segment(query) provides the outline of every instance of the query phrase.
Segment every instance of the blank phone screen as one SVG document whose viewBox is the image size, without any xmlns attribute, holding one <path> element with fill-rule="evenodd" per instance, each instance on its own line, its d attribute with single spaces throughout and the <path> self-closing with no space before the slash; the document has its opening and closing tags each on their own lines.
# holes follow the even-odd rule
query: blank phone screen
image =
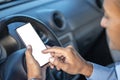
<svg viewBox="0 0 120 80">
<path fill-rule="evenodd" d="M 16 29 L 17 32 L 19 36 L 22 40 L 26 46 L 31 45 L 32 47 L 32 54 L 36 60 L 37 60 L 40 65 L 41 66 L 42 66 L 49 62 L 49 58 L 52 56 L 49 54 L 43 54 L 41 51 L 45 49 L 46 49 L 46 47 L 43 42 L 38 35 L 30 23 L 28 23 Z"/>
</svg>

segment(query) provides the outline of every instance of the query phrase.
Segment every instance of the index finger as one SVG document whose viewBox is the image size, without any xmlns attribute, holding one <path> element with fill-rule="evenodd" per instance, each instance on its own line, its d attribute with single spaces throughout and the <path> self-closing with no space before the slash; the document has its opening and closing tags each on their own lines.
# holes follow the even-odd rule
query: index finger
<svg viewBox="0 0 120 80">
<path fill-rule="evenodd" d="M 59 47 L 52 47 L 50 48 L 49 48 L 45 50 L 41 51 L 44 53 L 56 53 L 53 55 L 58 56 L 65 55 L 66 53 L 65 52 L 65 48 Z"/>
</svg>

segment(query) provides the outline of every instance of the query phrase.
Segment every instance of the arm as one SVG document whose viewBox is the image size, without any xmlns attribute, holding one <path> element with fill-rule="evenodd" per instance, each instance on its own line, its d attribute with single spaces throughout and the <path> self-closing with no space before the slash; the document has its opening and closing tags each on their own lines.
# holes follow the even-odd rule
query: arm
<svg viewBox="0 0 120 80">
<path fill-rule="evenodd" d="M 110 68 L 106 67 L 96 64 L 92 63 L 93 65 L 93 72 L 89 78 L 86 79 L 89 80 L 118 80 L 116 75 L 115 68 L 114 67 Z"/>
<path fill-rule="evenodd" d="M 93 68 L 92 64 L 83 59 L 79 54 L 72 46 L 69 46 L 65 48 L 59 47 L 52 47 L 47 49 L 42 52 L 45 53 L 51 53 L 52 57 L 50 59 L 50 67 L 52 68 L 56 67 L 58 71 L 59 69 L 60 71 L 60 69 L 70 74 L 74 74 L 72 75 L 77 74 L 82 74 L 86 76 L 87 77 L 88 77 L 92 74 L 93 70 Z"/>
<path fill-rule="evenodd" d="M 49 48 L 43 51 L 45 53 L 51 53 L 52 57 L 51 59 L 50 57 L 50 64 L 51 68 L 52 68 L 56 67 L 59 71 L 61 69 L 66 72 L 70 74 L 81 74 L 88 78 L 88 80 L 117 80 L 115 75 L 115 71 L 114 69 L 110 69 L 106 67 L 101 66 L 96 64 L 90 63 L 83 59 L 79 54 L 72 46 L 69 46 L 65 48 L 59 47 L 55 47 Z"/>
</svg>

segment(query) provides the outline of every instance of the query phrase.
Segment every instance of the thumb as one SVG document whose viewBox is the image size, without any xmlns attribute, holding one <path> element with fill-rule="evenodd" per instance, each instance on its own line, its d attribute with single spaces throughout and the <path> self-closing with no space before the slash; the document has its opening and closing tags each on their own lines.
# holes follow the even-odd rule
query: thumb
<svg viewBox="0 0 120 80">
<path fill-rule="evenodd" d="M 28 45 L 26 50 L 26 54 L 28 54 L 32 55 L 32 46 L 30 45 Z"/>
<path fill-rule="evenodd" d="M 33 46 L 29 45 L 27 47 L 26 53 L 25 51 L 26 59 L 27 63 L 31 63 L 36 61 L 33 56 L 32 53 L 32 47 Z"/>
<path fill-rule="evenodd" d="M 38 63 L 34 58 L 32 54 L 32 48 L 29 44 L 29 46 L 27 46 L 27 49 L 25 53 L 26 57 L 26 60 L 27 72 L 28 79 L 35 78 L 42 78 L 42 76 L 41 69 Z"/>
</svg>

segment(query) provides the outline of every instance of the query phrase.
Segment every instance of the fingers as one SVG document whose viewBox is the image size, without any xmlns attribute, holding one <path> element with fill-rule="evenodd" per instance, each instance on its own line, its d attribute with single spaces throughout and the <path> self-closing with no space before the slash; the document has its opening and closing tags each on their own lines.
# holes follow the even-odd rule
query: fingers
<svg viewBox="0 0 120 80">
<path fill-rule="evenodd" d="M 53 47 L 49 48 L 45 50 L 41 51 L 46 54 L 47 53 L 51 53 L 52 56 L 56 56 L 59 57 L 63 55 L 66 56 L 65 48 L 59 47 Z"/>
<path fill-rule="evenodd" d="M 28 45 L 27 47 L 26 54 L 32 54 L 32 49 L 31 45 Z"/>
<path fill-rule="evenodd" d="M 27 48 L 26 53 L 25 51 L 26 59 L 26 60 L 28 64 L 36 61 L 33 56 L 32 53 L 32 46 L 28 45 Z"/>
<path fill-rule="evenodd" d="M 50 46 L 46 45 L 47 48 L 52 48 Z"/>
<path fill-rule="evenodd" d="M 65 48 L 74 48 L 70 45 L 69 45 Z"/>
<path fill-rule="evenodd" d="M 64 62 L 57 58 L 51 57 L 50 60 L 50 67 L 53 68 L 55 67 L 53 66 L 55 66 L 57 70 L 63 69 L 62 70 L 67 67 L 68 67 L 68 64 Z"/>
<path fill-rule="evenodd" d="M 32 48 L 29 44 L 27 47 L 27 49 L 25 53 L 26 57 L 26 61 L 30 61 L 28 60 L 31 59 L 32 55 Z"/>
<path fill-rule="evenodd" d="M 51 63 L 49 63 L 50 68 L 54 69 L 54 65 Z"/>
<path fill-rule="evenodd" d="M 43 50 L 43 53 L 50 53 L 52 57 L 51 57 L 49 61 L 51 62 L 49 64 L 51 68 L 57 67 L 56 68 L 57 70 L 61 70 L 59 69 L 65 70 L 69 67 L 69 63 L 68 58 L 69 56 L 71 58 L 73 47 L 71 46 L 65 47 L 67 48 L 58 47 L 54 46 L 54 47 L 49 48 L 45 50 Z"/>
<path fill-rule="evenodd" d="M 49 48 L 45 50 L 42 51 L 45 53 L 57 53 L 58 52 L 63 53 L 63 50 L 65 50 L 61 47 L 54 47 L 56 46 Z"/>
<path fill-rule="evenodd" d="M 37 61 L 36 61 L 32 54 L 32 47 L 33 46 L 29 45 L 27 47 L 26 53 L 25 51 L 26 59 L 27 66 L 33 64 L 37 65 L 38 67 L 39 65 Z"/>
<path fill-rule="evenodd" d="M 29 44 L 29 46 L 27 46 L 27 49 L 25 53 L 26 57 L 27 73 L 28 79 L 35 78 L 42 78 L 41 74 L 42 76 L 41 69 L 38 63 L 34 58 L 32 55 L 32 48 Z"/>
</svg>

